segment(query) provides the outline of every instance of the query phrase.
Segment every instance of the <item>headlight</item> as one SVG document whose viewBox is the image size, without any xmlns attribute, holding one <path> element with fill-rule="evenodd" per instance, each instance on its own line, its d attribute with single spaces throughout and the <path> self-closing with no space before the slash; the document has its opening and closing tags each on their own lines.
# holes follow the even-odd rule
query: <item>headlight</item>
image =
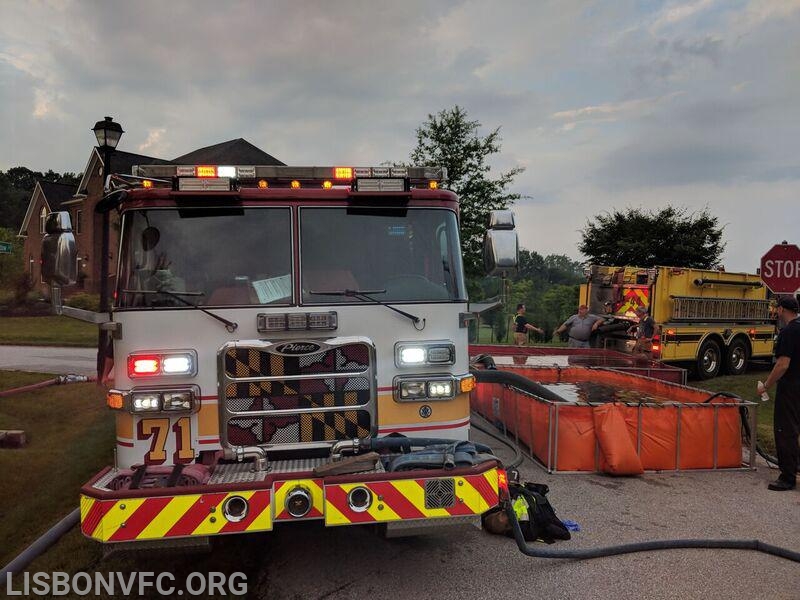
<svg viewBox="0 0 800 600">
<path fill-rule="evenodd" d="M 194 395 L 191 390 L 170 392 L 162 392 L 163 404 L 163 410 L 168 411 L 188 411 L 192 410 L 194 401 Z"/>
<path fill-rule="evenodd" d="M 432 382 L 428 383 L 428 396 L 431 398 L 441 398 L 453 396 L 453 381 L 442 381 L 440 382 Z"/>
<path fill-rule="evenodd" d="M 399 390 L 400 398 L 405 400 L 408 399 L 426 398 L 426 393 L 427 385 L 425 381 L 401 381 L 399 385 Z"/>
<path fill-rule="evenodd" d="M 127 393 L 116 390 L 111 390 L 109 395 L 114 397 L 115 401 L 106 403 L 112 408 L 126 409 L 134 414 L 141 413 L 167 412 L 176 413 L 188 413 L 193 412 L 199 408 L 200 389 L 196 385 L 179 389 L 166 388 L 134 389 Z M 117 397 L 122 399 L 121 403 L 116 401 Z"/>
<path fill-rule="evenodd" d="M 131 405 L 134 412 L 144 412 L 159 411 L 161 407 L 161 395 L 158 393 L 153 393 L 147 392 L 145 393 L 133 393 L 131 396 Z"/>
<path fill-rule="evenodd" d="M 395 361 L 397 367 L 421 366 L 426 365 L 451 365 L 455 363 L 455 347 L 452 342 L 445 340 L 437 341 L 411 342 L 398 342 L 395 346 Z"/>
<path fill-rule="evenodd" d="M 434 375 L 432 376 L 419 376 L 412 378 L 405 376 L 395 378 L 394 383 L 394 396 L 396 401 L 403 402 L 425 400 L 443 400 L 455 398 L 456 382 L 454 376 L 444 375 Z"/>
</svg>

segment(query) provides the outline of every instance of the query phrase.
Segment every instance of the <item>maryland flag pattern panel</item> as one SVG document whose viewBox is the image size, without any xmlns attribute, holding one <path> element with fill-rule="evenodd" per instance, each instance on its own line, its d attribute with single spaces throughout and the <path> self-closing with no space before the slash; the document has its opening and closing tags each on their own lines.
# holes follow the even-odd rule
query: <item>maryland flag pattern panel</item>
<svg viewBox="0 0 800 600">
<path fill-rule="evenodd" d="M 327 441 L 369 436 L 373 425 L 371 413 L 368 409 L 372 394 L 372 375 L 369 347 L 363 342 L 321 349 L 317 353 L 292 356 L 278 354 L 260 348 L 232 347 L 225 352 L 224 363 L 226 382 L 224 392 L 224 407 L 228 415 L 226 429 L 228 444 L 236 445 L 278 444 Z M 293 411 L 275 415 L 273 411 Z M 290 379 L 301 375 L 303 379 Z"/>
</svg>

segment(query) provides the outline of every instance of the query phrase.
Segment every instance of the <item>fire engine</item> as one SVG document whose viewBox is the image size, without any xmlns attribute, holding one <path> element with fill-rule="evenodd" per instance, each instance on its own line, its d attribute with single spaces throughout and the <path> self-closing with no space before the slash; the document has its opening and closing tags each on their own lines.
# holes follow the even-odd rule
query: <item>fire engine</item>
<svg viewBox="0 0 800 600">
<path fill-rule="evenodd" d="M 276 523 L 319 519 L 324 525 L 383 524 L 389 534 L 431 526 L 475 520 L 497 504 L 506 475 L 488 447 L 470 442 L 469 393 L 475 385 L 467 355 L 469 311 L 460 251 L 458 198 L 440 185 L 447 173 L 441 168 L 148 165 L 108 178 L 101 208 L 119 216 L 119 258 L 109 313 L 96 314 L 60 305 L 61 286 L 74 282 L 75 248 L 68 213 L 53 213 L 47 220 L 43 270 L 52 287 L 55 311 L 98 323 L 109 334 L 113 384 L 106 403 L 116 414 L 115 461 L 83 486 L 80 496 L 82 532 L 103 543 L 190 538 L 271 530 Z M 492 215 L 485 246 L 486 263 L 496 272 L 516 265 L 517 242 L 512 213 L 500 210 Z"/>
<path fill-rule="evenodd" d="M 775 328 L 763 283 L 758 275 L 688 268 L 660 267 L 649 268 L 602 266 L 594 265 L 586 269 L 587 281 L 580 287 L 580 300 L 589 306 L 591 313 L 605 316 L 607 321 L 600 329 L 600 343 L 607 347 L 630 351 L 634 344 L 634 335 L 630 328 L 637 324 L 636 307 L 646 307 L 655 322 L 655 332 L 650 347 L 652 357 L 668 362 L 692 365 L 699 378 L 715 378 L 721 371 L 730 374 L 744 374 L 749 358 L 771 358 Z"/>
</svg>

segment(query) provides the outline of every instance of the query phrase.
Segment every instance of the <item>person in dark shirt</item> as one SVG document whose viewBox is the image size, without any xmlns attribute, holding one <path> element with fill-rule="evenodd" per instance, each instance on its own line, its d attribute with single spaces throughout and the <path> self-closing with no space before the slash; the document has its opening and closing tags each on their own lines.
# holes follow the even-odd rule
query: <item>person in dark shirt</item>
<svg viewBox="0 0 800 600">
<path fill-rule="evenodd" d="M 777 382 L 774 412 L 774 434 L 780 473 L 776 481 L 768 485 L 769 490 L 780 491 L 787 491 L 795 488 L 798 467 L 800 462 L 800 443 L 797 438 L 800 434 L 800 320 L 798 320 L 798 303 L 795 297 L 786 296 L 779 299 L 776 310 L 779 323 L 784 325 L 778 336 L 775 353 L 776 362 L 772 370 L 764 383 L 759 382 L 757 390 L 760 395 Z"/>
<path fill-rule="evenodd" d="M 648 313 L 647 307 L 639 306 L 635 311 L 639 321 L 636 331 L 636 343 L 634 348 L 634 352 L 648 354 L 652 353 L 652 339 L 655 333 L 655 321 Z"/>
<path fill-rule="evenodd" d="M 545 331 L 529 323 L 524 315 L 526 308 L 524 304 L 517 304 L 517 313 L 514 321 L 515 325 L 514 338 L 517 345 L 521 346 L 526 344 L 529 331 L 534 331 L 540 334 L 544 334 Z"/>
</svg>

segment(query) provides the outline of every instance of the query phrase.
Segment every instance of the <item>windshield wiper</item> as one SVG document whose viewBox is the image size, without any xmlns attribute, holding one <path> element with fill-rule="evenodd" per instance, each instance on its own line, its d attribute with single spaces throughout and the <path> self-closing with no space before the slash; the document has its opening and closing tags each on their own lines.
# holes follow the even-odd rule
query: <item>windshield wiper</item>
<svg viewBox="0 0 800 600">
<path fill-rule="evenodd" d="M 344 290 L 316 291 L 310 290 L 308 294 L 315 295 L 325 295 L 353 297 L 359 300 L 367 300 L 376 303 L 402 315 L 411 320 L 415 327 L 422 321 L 422 326 L 419 330 L 424 329 L 425 325 L 425 320 L 409 313 L 396 308 L 382 301 L 371 296 L 371 294 L 387 293 L 385 289 L 381 290 L 359 290 L 345 289 Z"/>
<path fill-rule="evenodd" d="M 238 323 L 231 321 L 209 311 L 203 307 L 182 297 L 184 296 L 205 296 L 203 292 L 176 292 L 162 288 L 154 290 L 130 290 L 126 289 L 120 290 L 124 293 L 139 294 L 163 294 L 177 300 L 185 305 L 195 308 L 201 311 L 224 324 L 228 332 L 232 333 L 238 329 Z"/>
</svg>

